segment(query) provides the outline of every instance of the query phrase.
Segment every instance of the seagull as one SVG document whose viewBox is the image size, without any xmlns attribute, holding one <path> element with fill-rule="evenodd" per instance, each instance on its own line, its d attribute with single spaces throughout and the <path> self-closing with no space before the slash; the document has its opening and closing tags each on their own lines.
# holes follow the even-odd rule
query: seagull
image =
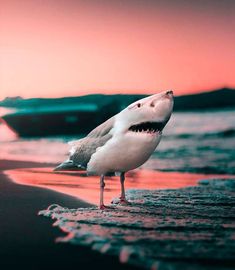
<svg viewBox="0 0 235 270">
<path fill-rule="evenodd" d="M 100 209 L 109 208 L 104 205 L 104 198 L 105 176 L 112 173 L 120 176 L 121 192 L 119 203 L 124 205 L 130 203 L 126 200 L 124 183 L 125 179 L 125 173 L 131 170 L 135 169 L 143 164 L 147 161 L 158 145 L 162 136 L 162 131 L 169 120 L 172 113 L 174 100 L 173 95 L 173 91 L 165 91 L 139 100 L 131 104 L 123 110 L 100 125 L 93 130 L 85 137 L 79 140 L 70 142 L 71 148 L 69 158 L 54 169 L 54 171 L 77 170 L 86 170 L 89 175 L 100 175 L 100 201 L 99 205 Z"/>
</svg>

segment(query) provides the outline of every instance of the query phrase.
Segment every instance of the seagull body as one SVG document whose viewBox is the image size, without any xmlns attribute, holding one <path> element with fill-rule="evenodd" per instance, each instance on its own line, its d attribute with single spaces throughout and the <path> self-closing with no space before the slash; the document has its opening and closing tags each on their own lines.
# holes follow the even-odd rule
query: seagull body
<svg viewBox="0 0 235 270">
<path fill-rule="evenodd" d="M 86 169 L 89 175 L 100 175 L 100 208 L 103 209 L 105 208 L 103 201 L 104 184 L 104 177 L 109 173 L 115 173 L 120 175 L 121 189 L 120 203 L 126 203 L 124 184 L 125 178 L 125 172 L 137 168 L 146 162 L 154 151 L 161 140 L 162 135 L 162 131 L 169 119 L 171 115 L 173 107 L 173 91 L 168 91 L 156 94 L 140 100 L 133 103 L 116 115 L 109 119 L 89 133 L 86 137 L 77 141 L 70 142 L 72 147 L 70 153 L 69 159 L 64 162 L 54 169 L 55 171 L 66 170 L 77 170 Z"/>
</svg>

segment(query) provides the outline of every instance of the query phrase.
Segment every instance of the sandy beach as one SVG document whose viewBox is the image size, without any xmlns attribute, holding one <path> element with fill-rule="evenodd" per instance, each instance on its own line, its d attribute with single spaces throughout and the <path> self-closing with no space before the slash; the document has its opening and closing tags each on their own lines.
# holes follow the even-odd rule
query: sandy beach
<svg viewBox="0 0 235 270">
<path fill-rule="evenodd" d="M 18 161 L 0 160 L 1 167 L 0 176 L 0 218 L 1 222 L 0 227 L 0 268 L 3 269 L 34 269 L 69 269 L 73 268 L 80 269 L 91 269 L 95 268 L 110 269 L 136 269 L 133 267 L 124 265 L 119 263 L 117 258 L 110 256 L 105 256 L 93 251 L 88 248 L 84 247 L 75 246 L 67 244 L 55 244 L 55 238 L 64 234 L 56 228 L 51 226 L 52 222 L 44 218 L 37 217 L 37 214 L 40 209 L 46 208 L 53 203 L 57 203 L 72 208 L 90 206 L 88 204 L 68 196 L 51 191 L 35 187 L 24 186 L 18 185 L 10 181 L 1 171 L 19 168 L 43 167 L 44 165 L 39 163 Z"/>
</svg>

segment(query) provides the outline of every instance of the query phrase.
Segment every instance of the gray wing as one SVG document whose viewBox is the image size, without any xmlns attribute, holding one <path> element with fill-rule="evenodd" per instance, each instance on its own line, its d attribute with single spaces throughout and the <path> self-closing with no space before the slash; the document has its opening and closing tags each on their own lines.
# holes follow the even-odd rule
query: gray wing
<svg viewBox="0 0 235 270">
<path fill-rule="evenodd" d="M 92 155 L 96 152 L 97 148 L 103 146 L 106 142 L 112 138 L 112 135 L 109 133 L 113 127 L 115 119 L 112 117 L 105 122 L 100 125 L 93 130 L 84 138 L 77 141 L 74 141 L 69 143 L 72 147 L 70 151 L 70 155 L 68 160 L 64 162 L 55 168 L 56 171 L 63 170 L 73 170 L 86 169 L 88 163 Z"/>
<path fill-rule="evenodd" d="M 102 137 L 108 134 L 113 127 L 114 125 L 115 118 L 113 117 L 110 118 L 100 125 L 98 126 L 90 132 L 87 136 L 87 137 L 91 137 L 95 138 Z"/>
</svg>

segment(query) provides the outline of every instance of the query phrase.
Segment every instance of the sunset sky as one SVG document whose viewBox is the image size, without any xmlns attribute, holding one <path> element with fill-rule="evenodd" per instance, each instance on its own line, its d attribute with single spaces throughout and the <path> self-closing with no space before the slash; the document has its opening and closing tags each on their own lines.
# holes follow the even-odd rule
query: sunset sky
<svg viewBox="0 0 235 270">
<path fill-rule="evenodd" d="M 0 100 L 6 96 L 41 97 L 49 97 L 72 96 L 91 93 L 155 93 L 162 90 L 173 89 L 177 95 L 228 86 L 235 88 L 235 1 L 231 0 L 151 0 L 92 0 L 57 0 L 37 1 L 1 0 L 0 7 Z"/>
</svg>

